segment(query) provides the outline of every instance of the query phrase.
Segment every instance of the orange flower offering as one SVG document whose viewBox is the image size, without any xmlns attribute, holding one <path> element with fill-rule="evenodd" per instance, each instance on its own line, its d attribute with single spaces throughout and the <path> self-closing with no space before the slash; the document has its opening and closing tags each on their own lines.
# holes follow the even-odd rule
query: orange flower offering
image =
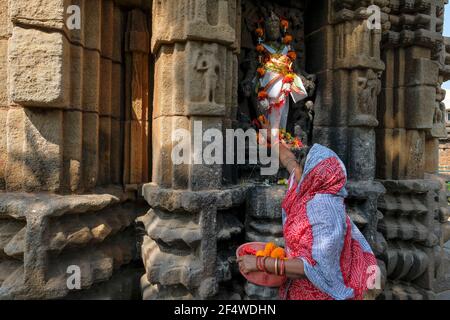
<svg viewBox="0 0 450 320">
<path fill-rule="evenodd" d="M 280 129 L 279 134 L 279 139 L 284 141 L 286 144 L 291 145 L 291 148 L 295 149 L 299 149 L 303 147 L 303 143 L 302 142 L 299 138 L 294 136 L 288 132 L 284 129 Z"/>
<path fill-rule="evenodd" d="M 293 74 L 288 74 L 284 77 L 283 82 L 284 83 L 292 83 L 294 81 L 295 75 Z"/>
<path fill-rule="evenodd" d="M 261 67 L 257 69 L 257 73 L 258 73 L 260 77 L 264 76 L 265 72 L 266 72 L 264 68 Z"/>
<path fill-rule="evenodd" d="M 264 115 L 261 115 L 257 118 L 260 123 L 260 124 L 264 125 L 264 124 L 268 123 L 268 121 Z"/>
<path fill-rule="evenodd" d="M 291 35 L 285 35 L 283 38 L 283 43 L 288 44 L 290 44 L 291 43 L 293 39 Z"/>
<path fill-rule="evenodd" d="M 276 247 L 276 245 L 272 242 L 268 242 L 265 247 L 264 250 L 264 256 L 270 256 L 272 252 Z"/>
<path fill-rule="evenodd" d="M 246 255 L 251 255 L 256 256 L 256 264 L 257 270 L 248 273 L 244 273 L 240 270 L 242 275 L 250 282 L 260 286 L 273 287 L 280 287 L 287 279 L 285 265 L 287 258 L 284 249 L 276 246 L 273 242 L 266 243 L 260 242 L 249 242 L 251 243 L 246 243 L 237 248 L 236 253 L 236 257 L 240 257 Z M 268 258 L 276 259 L 275 272 L 269 272 L 264 261 Z"/>
<path fill-rule="evenodd" d="M 256 257 L 268 257 L 281 259 L 285 260 L 287 259 L 284 248 L 278 247 L 277 247 L 275 243 L 271 242 L 270 242 L 265 245 L 264 250 L 259 250 L 255 252 Z"/>
<path fill-rule="evenodd" d="M 273 250 L 270 255 L 271 258 L 286 259 L 286 256 L 284 248 L 278 247 L 274 249 Z"/>
<path fill-rule="evenodd" d="M 264 52 L 265 49 L 263 45 L 259 44 L 256 46 L 256 51 L 260 52 L 260 53 Z"/>
<path fill-rule="evenodd" d="M 264 255 L 264 251 L 262 250 L 258 250 L 255 255 L 258 257 L 263 257 Z"/>
<path fill-rule="evenodd" d="M 303 143 L 301 141 L 298 137 L 295 137 L 293 141 L 293 147 L 298 149 L 303 147 Z"/>
<path fill-rule="evenodd" d="M 289 22 L 287 21 L 288 20 L 282 19 L 280 23 L 283 28 L 286 29 L 289 27 Z"/>
<path fill-rule="evenodd" d="M 258 94 L 258 98 L 259 100 L 263 100 L 267 98 L 268 96 L 267 92 L 263 90 L 261 90 Z"/>
<path fill-rule="evenodd" d="M 257 28 L 255 31 L 255 32 L 258 37 L 262 37 L 264 34 L 264 30 L 261 28 Z"/>
<path fill-rule="evenodd" d="M 287 54 L 287 55 L 290 59 L 294 61 L 295 60 L 297 59 L 297 55 L 295 51 L 289 51 Z"/>
</svg>

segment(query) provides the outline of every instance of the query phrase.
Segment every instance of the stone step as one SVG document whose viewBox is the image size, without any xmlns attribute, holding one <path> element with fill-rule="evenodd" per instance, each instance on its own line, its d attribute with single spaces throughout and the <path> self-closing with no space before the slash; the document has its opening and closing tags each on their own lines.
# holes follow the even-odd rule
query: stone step
<svg viewBox="0 0 450 320">
<path fill-rule="evenodd" d="M 189 247 L 193 249 L 197 247 L 202 238 L 200 225 L 198 223 L 198 215 L 190 214 L 179 214 L 167 212 L 157 209 L 150 209 L 147 214 L 137 219 L 144 224 L 146 231 L 149 237 L 156 241 L 161 241 L 170 246 L 182 241 Z"/>
<path fill-rule="evenodd" d="M 203 270 L 200 259 L 191 252 L 181 253 L 173 253 L 161 250 L 157 243 L 147 236 L 145 236 L 142 248 L 142 257 L 147 274 L 148 279 L 150 283 L 162 285 L 164 286 L 181 284 L 189 289 L 199 287 L 201 282 Z"/>
<path fill-rule="evenodd" d="M 385 238 L 387 239 L 412 240 L 422 242 L 427 240 L 430 236 L 431 231 L 427 226 L 416 220 L 412 220 L 405 217 L 395 218 L 388 216 L 378 222 L 378 230 L 381 231 Z"/>
<path fill-rule="evenodd" d="M 230 240 L 234 236 L 241 234 L 243 230 L 244 226 L 235 215 L 231 214 L 223 213 L 217 213 L 217 229 L 218 231 L 217 236 L 217 240 L 221 241 Z"/>
<path fill-rule="evenodd" d="M 140 284 L 141 282 L 142 296 L 143 300 L 192 300 L 194 297 L 186 288 L 181 285 L 168 286 L 152 285 L 148 280 L 147 274 L 145 274 L 141 277 Z"/>
</svg>

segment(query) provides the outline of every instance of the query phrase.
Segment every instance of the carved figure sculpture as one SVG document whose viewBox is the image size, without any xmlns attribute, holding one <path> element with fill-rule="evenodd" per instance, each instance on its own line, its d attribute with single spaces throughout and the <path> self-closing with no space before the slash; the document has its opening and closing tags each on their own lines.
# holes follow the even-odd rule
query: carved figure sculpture
<svg viewBox="0 0 450 320">
<path fill-rule="evenodd" d="M 289 112 L 289 97 L 290 95 L 295 103 L 303 99 L 308 95 L 300 76 L 294 73 L 294 62 L 296 59 L 296 52 L 291 50 L 290 44 L 292 40 L 292 36 L 286 33 L 289 24 L 288 20 L 280 19 L 273 11 L 265 24 L 265 30 L 260 24 L 256 30 L 258 38 L 258 43 L 255 50 L 259 53 L 258 61 L 260 65 L 257 69 L 258 76 L 255 79 L 256 92 L 258 96 L 258 105 L 259 111 L 267 117 L 271 124 L 272 128 L 286 128 L 288 112 Z"/>
</svg>

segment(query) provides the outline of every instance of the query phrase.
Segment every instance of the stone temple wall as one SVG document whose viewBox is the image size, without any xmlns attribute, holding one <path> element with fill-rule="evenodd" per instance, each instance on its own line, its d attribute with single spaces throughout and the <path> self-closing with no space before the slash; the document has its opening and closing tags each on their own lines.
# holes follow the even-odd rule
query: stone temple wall
<svg viewBox="0 0 450 320">
<path fill-rule="evenodd" d="M 367 21 L 371 14 L 368 1 L 322 1 L 300 2 L 283 1 L 265 2 L 259 5 L 275 9 L 286 6 L 299 13 L 296 17 L 304 23 L 304 48 L 301 59 L 306 72 L 317 75 L 312 141 L 332 147 L 343 160 L 349 172 L 347 210 L 375 250 L 383 276 L 384 292 L 378 297 L 389 299 L 413 299 L 434 298 L 436 292 L 448 290 L 448 259 L 440 247 L 447 239 L 442 231 L 448 218 L 447 205 L 442 196 L 442 184 L 434 175 L 437 169 L 437 139 L 446 133 L 442 131 L 442 91 L 439 86 L 448 76 L 446 41 L 442 36 L 443 1 L 374 1 L 380 10 L 380 28 L 370 28 Z M 203 221 L 213 221 L 217 208 L 193 216 L 199 230 L 197 247 L 185 239 L 173 239 L 174 234 L 158 227 L 183 221 L 187 203 L 196 203 L 196 198 L 209 203 L 198 191 L 206 189 L 215 194 L 214 189 L 233 190 L 223 184 L 224 168 L 209 166 L 171 166 L 168 157 L 172 142 L 160 139 L 179 127 L 193 131 L 193 120 L 208 114 L 213 117 L 202 120 L 208 127 L 227 128 L 235 115 L 218 111 L 220 104 L 235 106 L 235 101 L 206 100 L 207 93 L 224 90 L 224 86 L 236 90 L 228 81 L 236 76 L 225 61 L 215 72 L 224 81 L 218 83 L 212 75 L 209 85 L 204 81 L 211 69 L 218 65 L 210 51 L 223 58 L 221 47 L 229 46 L 229 54 L 237 53 L 239 49 L 232 35 L 242 29 L 242 41 L 248 41 L 246 31 L 253 1 L 241 1 L 247 11 L 241 22 L 233 16 L 240 4 L 234 1 L 199 1 L 183 7 L 176 1 L 154 4 L 153 52 L 156 57 L 155 78 L 163 80 L 164 87 L 155 86 L 153 183 L 144 187 L 146 199 L 153 208 L 145 218 L 148 236 L 143 248 L 147 275 L 142 279 L 146 298 L 195 297 L 215 297 L 222 287 L 224 264 L 220 258 L 220 241 L 206 238 L 212 233 Z M 249 241 L 275 239 L 282 243 L 279 211 L 283 187 L 246 184 L 247 192 L 245 212 L 228 218 L 238 238 Z M 227 289 L 243 298 L 275 298 L 277 291 L 244 284 L 232 280 Z M 243 42 L 239 58 L 244 65 L 251 59 L 247 42 Z M 193 261 L 199 261 L 198 272 L 205 280 L 199 283 L 188 270 Z M 218 254 L 214 268 L 205 268 L 205 255 Z M 202 74 L 198 75 L 197 54 L 208 58 Z M 165 259 L 173 272 L 160 273 L 161 267 L 153 265 Z M 251 109 L 250 100 L 238 100 L 240 111 Z M 174 258 L 177 252 L 186 258 Z M 201 53 L 193 48 L 205 47 Z M 159 31 L 158 26 L 171 25 Z M 245 81 L 245 76 L 239 75 L 239 81 Z M 177 78 L 183 79 L 180 85 L 176 84 Z M 218 248 L 209 251 L 216 242 Z M 217 35 L 217 27 L 224 31 Z M 230 247 L 236 243 L 228 239 Z M 240 201 L 229 205 L 239 206 Z M 245 226 L 241 231 L 239 222 Z M 231 279 L 235 270 L 231 268 Z"/>
<path fill-rule="evenodd" d="M 174 165 L 171 160 L 172 147 L 178 142 L 171 135 L 180 127 L 193 134 L 201 122 L 201 130 L 243 127 L 237 114 L 250 109 L 250 102 L 240 95 L 243 73 L 252 51 L 250 16 L 259 14 L 254 0 L 17 0 L 0 2 L 0 298 L 118 298 L 181 299 L 276 299 L 276 291 L 247 284 L 236 269 L 235 248 L 243 242 L 274 239 L 282 245 L 280 207 L 285 187 L 241 178 L 237 166 L 194 164 Z M 450 42 L 442 36 L 444 0 L 364 0 L 266 1 L 258 2 L 262 8 L 291 13 L 296 34 L 295 49 L 300 57 L 300 69 L 314 78 L 315 92 L 306 111 L 303 104 L 293 108 L 289 125 L 301 123 L 297 115 L 313 116 L 310 139 L 334 149 L 348 167 L 348 212 L 371 244 L 383 274 L 381 299 L 429 299 L 450 289 L 450 256 L 444 245 L 450 236 L 447 203 L 438 175 L 438 139 L 446 137 L 441 83 L 450 78 Z M 81 290 L 70 291 L 67 286 L 68 267 L 75 265 L 81 269 Z M 71 30 L 66 26 L 69 5 L 81 7 L 81 29 Z M 380 7 L 380 28 L 369 26 L 372 3 Z"/>
<path fill-rule="evenodd" d="M 231 297 L 237 289 L 233 289 L 233 279 L 239 279 L 233 261 L 236 245 L 239 241 L 236 237 L 242 232 L 243 224 L 239 218 L 248 188 L 243 185 L 231 186 L 223 181 L 226 170 L 220 165 L 195 164 L 173 165 L 171 159 L 172 146 L 177 142 L 171 136 L 175 129 L 182 128 L 193 134 L 200 122 L 200 130 L 215 129 L 221 132 L 232 127 L 237 112 L 238 56 L 240 48 L 240 2 L 235 0 L 227 1 L 194 0 L 190 1 L 153 1 L 152 53 L 155 57 L 155 78 L 153 116 L 153 160 L 152 183 L 143 186 L 143 195 L 152 208 L 141 220 L 147 233 L 141 250 L 146 272 L 141 281 L 144 299 L 196 298 Z"/>
<path fill-rule="evenodd" d="M 382 77 L 382 87 L 378 112 L 379 125 L 377 129 L 377 177 L 387 190 L 379 199 L 378 207 L 384 218 L 378 225 L 387 242 L 386 250 L 382 256 L 386 264 L 388 280 L 385 298 L 432 298 L 436 293 L 449 288 L 448 269 L 449 254 L 441 247 L 449 238 L 444 229 L 448 228 L 448 213 L 445 187 L 436 175 L 438 168 L 438 152 L 439 138 L 446 137 L 445 116 L 445 107 L 442 102 L 446 92 L 440 88 L 442 82 L 449 79 L 447 39 L 442 38 L 444 1 L 414 1 L 410 3 L 390 2 L 385 10 L 389 27 L 384 33 L 382 41 L 382 58 L 387 65 Z"/>
<path fill-rule="evenodd" d="M 137 1 L 92 1 L 37 0 L 33 1 L 0 1 L 0 126 L 0 298 L 68 298 L 80 296 L 102 298 L 139 297 L 137 274 L 142 273 L 134 222 L 135 217 L 146 210 L 146 205 L 138 200 L 137 184 L 148 181 L 148 138 L 149 79 L 148 75 L 149 31 L 148 7 Z M 82 290 L 71 294 L 66 283 L 72 265 L 80 268 Z M 66 25 L 71 13 L 66 11 L 70 5 L 77 5 L 81 10 L 81 28 L 72 30 Z"/>
</svg>

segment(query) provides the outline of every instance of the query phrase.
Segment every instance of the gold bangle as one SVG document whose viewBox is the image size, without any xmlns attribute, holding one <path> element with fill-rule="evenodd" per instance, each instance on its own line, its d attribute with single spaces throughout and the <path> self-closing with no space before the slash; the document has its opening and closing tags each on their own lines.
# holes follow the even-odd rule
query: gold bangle
<svg viewBox="0 0 450 320">
<path fill-rule="evenodd" d="M 276 258 L 275 261 L 275 274 L 278 275 L 278 258 Z"/>
</svg>

